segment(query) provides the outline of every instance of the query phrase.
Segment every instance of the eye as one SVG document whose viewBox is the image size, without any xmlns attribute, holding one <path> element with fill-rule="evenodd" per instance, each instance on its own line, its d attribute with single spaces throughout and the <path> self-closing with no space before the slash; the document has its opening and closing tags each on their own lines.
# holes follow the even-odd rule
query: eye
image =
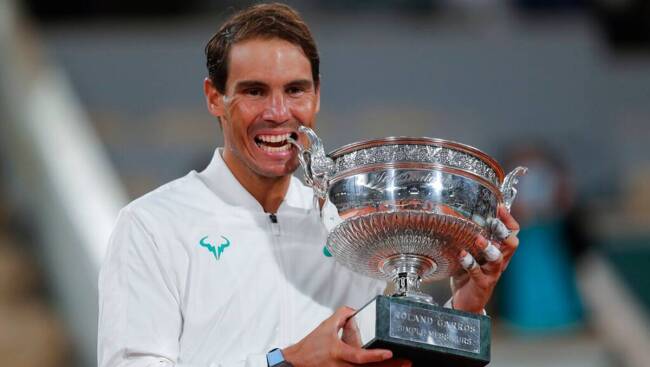
<svg viewBox="0 0 650 367">
<path fill-rule="evenodd" d="M 287 93 L 292 96 L 298 96 L 302 95 L 305 91 L 305 89 L 301 87 L 297 86 L 291 86 L 286 89 L 286 93 Z"/>
<path fill-rule="evenodd" d="M 261 88 L 255 87 L 251 87 L 253 88 L 248 88 L 244 90 L 244 93 L 249 96 L 255 97 L 259 97 L 264 95 L 264 90 Z"/>
</svg>

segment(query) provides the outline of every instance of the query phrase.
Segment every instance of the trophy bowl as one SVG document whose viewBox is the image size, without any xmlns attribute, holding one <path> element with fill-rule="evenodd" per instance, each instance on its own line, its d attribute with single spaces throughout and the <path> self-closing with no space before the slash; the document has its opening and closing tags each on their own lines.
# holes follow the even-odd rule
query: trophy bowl
<svg viewBox="0 0 650 367">
<path fill-rule="evenodd" d="M 516 195 L 515 184 L 527 168 L 518 167 L 507 175 L 495 160 L 478 149 L 452 141 L 429 138 L 393 137 L 352 143 L 325 155 L 321 139 L 310 129 L 302 126 L 299 131 L 305 135 L 310 145 L 306 148 L 298 141 L 290 139 L 298 149 L 300 162 L 305 174 L 305 182 L 314 189 L 314 203 L 328 232 L 326 247 L 336 260 L 352 270 L 367 276 L 395 282 L 395 293 L 390 297 L 379 295 L 357 311 L 350 321 L 353 325 L 355 343 L 366 348 L 389 348 L 399 357 L 410 359 L 416 367 L 439 363 L 452 366 L 483 366 L 490 362 L 490 320 L 488 316 L 439 307 L 433 303 L 432 297 L 419 290 L 421 281 L 447 278 L 462 271 L 459 259 L 462 251 L 467 251 L 481 264 L 484 260 L 483 250 L 476 243 L 477 235 L 492 238 L 491 227 L 496 220 L 498 204 L 504 204 L 509 209 Z"/>
<path fill-rule="evenodd" d="M 340 262 L 349 268 L 370 277 L 395 281 L 399 292 L 401 282 L 416 292 L 420 281 L 436 280 L 450 277 L 462 270 L 458 259 L 462 250 L 469 252 L 479 263 L 483 262 L 483 251 L 475 245 L 477 234 L 490 238 L 489 223 L 496 215 L 498 204 L 504 203 L 508 210 L 517 192 L 513 186 L 526 169 L 520 166 L 506 176 L 500 165 L 492 158 L 476 148 L 452 141 L 430 138 L 392 137 L 357 142 L 341 147 L 326 155 L 321 141 L 311 129 L 301 126 L 300 131 L 305 134 L 310 143 L 309 149 L 297 143 L 307 184 L 314 188 L 315 196 L 321 203 L 321 218 L 328 232 L 327 250 Z"/>
</svg>

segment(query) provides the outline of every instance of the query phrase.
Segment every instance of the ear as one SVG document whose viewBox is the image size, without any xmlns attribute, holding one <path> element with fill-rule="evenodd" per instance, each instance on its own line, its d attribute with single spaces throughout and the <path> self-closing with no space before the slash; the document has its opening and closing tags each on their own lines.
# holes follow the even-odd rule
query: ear
<svg viewBox="0 0 650 367">
<path fill-rule="evenodd" d="M 204 93 L 206 101 L 207 108 L 210 113 L 211 114 L 216 117 L 219 118 L 223 117 L 225 113 L 225 108 L 223 100 L 223 96 L 217 89 L 214 85 L 209 77 L 204 78 Z"/>
</svg>

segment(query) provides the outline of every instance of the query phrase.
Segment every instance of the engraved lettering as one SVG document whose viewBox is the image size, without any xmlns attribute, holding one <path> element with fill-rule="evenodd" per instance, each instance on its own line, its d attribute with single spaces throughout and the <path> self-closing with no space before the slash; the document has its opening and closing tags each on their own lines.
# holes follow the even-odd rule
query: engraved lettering
<svg viewBox="0 0 650 367">
<path fill-rule="evenodd" d="M 438 319 L 437 322 L 439 327 L 445 327 L 456 330 L 461 331 L 472 332 L 476 332 L 476 328 L 472 325 L 466 324 L 461 322 L 455 321 L 442 320 Z"/>
<path fill-rule="evenodd" d="M 385 171 L 381 171 L 381 172 L 377 174 L 377 175 L 373 181 L 377 183 L 378 184 L 383 183 L 387 181 L 387 172 Z"/>
<path fill-rule="evenodd" d="M 446 312 L 399 304 L 390 304 L 391 319 L 389 332 L 391 337 L 467 351 L 476 353 L 480 353 L 480 320 Z"/>
<path fill-rule="evenodd" d="M 373 186 L 379 185 L 391 181 L 396 185 L 411 184 L 417 183 L 424 184 L 437 180 L 437 173 L 435 172 L 420 173 L 407 171 L 405 172 L 400 172 L 395 175 L 390 174 L 386 171 L 383 171 L 376 174 L 371 180 Z"/>
<path fill-rule="evenodd" d="M 396 330 L 398 333 L 405 334 L 412 336 L 416 336 L 420 339 L 426 340 L 431 338 L 438 341 L 448 341 L 457 344 L 461 344 L 469 346 L 473 346 L 473 341 L 471 338 L 458 336 L 453 334 L 448 334 L 440 332 L 433 330 L 423 329 L 418 327 L 412 326 L 399 326 Z"/>
</svg>

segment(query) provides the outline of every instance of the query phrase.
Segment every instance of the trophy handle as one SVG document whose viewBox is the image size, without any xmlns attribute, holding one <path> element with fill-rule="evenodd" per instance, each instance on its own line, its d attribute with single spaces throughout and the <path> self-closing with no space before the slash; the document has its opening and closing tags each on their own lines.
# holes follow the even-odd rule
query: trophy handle
<svg viewBox="0 0 650 367">
<path fill-rule="evenodd" d="M 517 194 L 517 190 L 514 186 L 518 183 L 520 177 L 527 173 L 528 168 L 526 167 L 519 166 L 509 173 L 505 178 L 501 186 L 500 190 L 503 196 L 503 200 L 505 207 L 509 212 Z"/>
<path fill-rule="evenodd" d="M 325 154 L 322 142 L 312 129 L 305 126 L 299 126 L 299 132 L 305 134 L 310 143 L 310 147 L 306 148 L 296 140 L 290 139 L 290 142 L 298 148 L 299 152 L 299 160 L 305 176 L 305 183 L 313 188 L 315 197 L 319 199 L 325 199 L 329 185 L 329 180 L 334 172 L 334 161 Z"/>
</svg>

